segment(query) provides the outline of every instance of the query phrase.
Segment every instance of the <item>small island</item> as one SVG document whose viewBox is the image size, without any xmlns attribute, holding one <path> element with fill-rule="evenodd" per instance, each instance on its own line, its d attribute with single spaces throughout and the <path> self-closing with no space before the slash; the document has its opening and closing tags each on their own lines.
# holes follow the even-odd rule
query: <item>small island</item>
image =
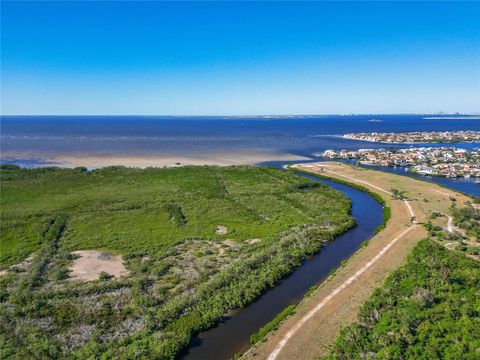
<svg viewBox="0 0 480 360">
<path fill-rule="evenodd" d="M 447 143 L 470 142 L 475 142 L 480 141 L 480 131 L 435 131 L 433 132 L 408 132 L 394 133 L 396 132 L 382 133 L 375 132 L 367 133 L 352 133 L 344 134 L 342 137 L 347 139 L 372 142 L 400 144 L 405 143 Z"/>
<path fill-rule="evenodd" d="M 328 159 L 355 159 L 364 164 L 378 166 L 385 166 L 389 167 L 400 166 L 406 167 L 409 172 L 425 175 L 455 178 L 456 177 L 480 177 L 480 150 L 469 150 L 451 147 L 427 148 L 424 147 L 420 148 L 388 149 L 370 149 L 348 150 L 328 150 L 318 155 Z"/>
</svg>

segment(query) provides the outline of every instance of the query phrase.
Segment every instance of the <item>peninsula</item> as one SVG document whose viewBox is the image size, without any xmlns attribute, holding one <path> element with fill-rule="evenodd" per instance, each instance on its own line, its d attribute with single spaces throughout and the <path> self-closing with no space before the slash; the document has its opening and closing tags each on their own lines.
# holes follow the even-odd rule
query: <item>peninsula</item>
<svg viewBox="0 0 480 360">
<path fill-rule="evenodd" d="M 345 134 L 341 137 L 353 140 L 395 144 L 410 143 L 447 143 L 470 142 L 475 142 L 480 141 L 480 131 L 436 131 L 432 132 L 392 132 L 382 133 L 378 132 L 364 133 L 351 133 Z"/>
</svg>

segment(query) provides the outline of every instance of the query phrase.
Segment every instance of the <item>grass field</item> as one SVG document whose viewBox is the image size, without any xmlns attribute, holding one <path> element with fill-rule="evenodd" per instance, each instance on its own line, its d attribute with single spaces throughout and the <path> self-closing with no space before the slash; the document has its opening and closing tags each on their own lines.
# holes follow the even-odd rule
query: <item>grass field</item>
<svg viewBox="0 0 480 360">
<path fill-rule="evenodd" d="M 323 187 L 308 192 L 300 186 L 306 182 L 290 174 L 267 168 L 240 168 L 190 167 L 192 168 L 138 170 L 122 168 L 111 168 L 90 172 L 79 170 L 38 170 L 2 171 L 2 251 L 0 263 L 2 267 L 13 264 L 36 250 L 42 241 L 40 234 L 52 218 L 59 213 L 69 214 L 69 227 L 61 243 L 68 249 L 89 249 L 106 248 L 124 253 L 145 252 L 152 255 L 160 254 L 179 241 L 191 237 L 222 239 L 215 232 L 215 226 L 220 223 L 228 228 L 228 238 L 240 241 L 253 238 L 270 239 L 278 233 L 291 227 L 307 223 L 328 224 L 332 215 L 338 208 L 345 209 L 346 199 L 337 204 L 338 193 Z M 184 214 L 185 224 L 180 224 L 173 219 L 172 207 Z M 323 212 L 327 208 L 332 208 L 333 212 Z M 344 216 L 344 212 L 339 212 L 339 220 Z"/>
<path fill-rule="evenodd" d="M 62 358 L 66 357 L 173 358 L 188 342 L 192 334 L 211 325 L 230 309 L 244 306 L 298 265 L 306 255 L 318 251 L 322 244 L 354 225 L 349 213 L 350 201 L 335 190 L 284 171 L 265 167 L 191 167 L 145 170 L 114 167 L 98 170 L 49 168 L 28 170 L 3 166 L 1 173 L 1 244 L 0 267 L 6 271 L 0 278 L 1 358 Z M 74 259 L 73 250 L 100 249 L 122 255 L 130 275 L 110 281 L 108 275 L 91 282 L 69 281 L 69 269 Z M 32 260 L 19 264 L 30 255 Z"/>
</svg>

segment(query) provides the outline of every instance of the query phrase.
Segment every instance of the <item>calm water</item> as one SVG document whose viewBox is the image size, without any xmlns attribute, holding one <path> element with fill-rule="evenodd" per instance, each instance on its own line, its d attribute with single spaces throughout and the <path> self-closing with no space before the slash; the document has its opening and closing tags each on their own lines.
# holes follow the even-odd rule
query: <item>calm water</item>
<svg viewBox="0 0 480 360">
<path fill-rule="evenodd" d="M 321 283 L 328 275 L 330 271 L 337 268 L 341 261 L 351 256 L 360 246 L 362 242 L 371 238 L 376 227 L 381 224 L 383 217 L 382 206 L 369 195 L 348 186 L 306 175 L 301 175 L 326 184 L 340 191 L 350 198 L 352 202 L 352 215 L 355 219 L 357 226 L 337 238 L 332 242 L 324 247 L 319 253 L 307 260 L 289 276 L 284 279 L 276 286 L 247 307 L 236 312 L 233 316 L 224 318 L 216 327 L 201 333 L 192 340 L 190 349 L 183 355 L 182 359 L 201 360 L 218 359 L 216 360 L 230 359 L 237 352 L 245 352 L 249 347 L 249 339 L 251 335 L 259 330 L 263 325 L 271 320 L 288 305 L 298 303 L 311 286 Z"/>
<path fill-rule="evenodd" d="M 428 120 L 422 115 L 384 115 L 340 116 L 326 116 L 285 118 L 195 117 L 116 116 L 0 116 L 1 126 L 0 162 L 5 163 L 14 163 L 23 166 L 43 166 L 43 156 L 59 154 L 91 155 L 100 154 L 139 156 L 170 154 L 187 155 L 203 153 L 240 152 L 250 150 L 294 154 L 311 157 L 316 153 L 329 149 L 339 149 L 380 148 L 386 145 L 344 139 L 335 136 L 351 132 L 389 132 L 457 130 L 480 130 L 480 120 L 445 119 L 439 120 Z M 473 195 L 480 196 L 480 185 L 475 185 L 474 180 L 432 178 L 432 180 Z M 479 143 L 454 145 L 466 148 L 480 147 Z M 403 169 L 384 169 L 405 175 Z M 403 147 L 411 145 L 392 145 L 389 147 Z"/>
</svg>

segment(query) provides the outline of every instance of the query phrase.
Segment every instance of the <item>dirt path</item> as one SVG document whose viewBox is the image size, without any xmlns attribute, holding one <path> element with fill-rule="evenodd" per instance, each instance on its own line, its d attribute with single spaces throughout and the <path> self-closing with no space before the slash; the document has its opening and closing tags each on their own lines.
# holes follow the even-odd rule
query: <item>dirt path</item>
<svg viewBox="0 0 480 360">
<path fill-rule="evenodd" d="M 326 169 L 324 169 L 324 171 L 334 176 L 342 178 L 346 178 L 351 181 L 362 184 L 380 191 L 387 194 L 393 197 L 393 193 L 373 184 L 370 182 L 364 181 L 354 177 L 346 175 Z M 411 217 L 414 217 L 415 215 L 410 205 L 407 200 L 403 200 L 403 201 L 407 208 Z M 313 166 L 314 166 L 321 169 L 322 167 L 314 164 Z"/>
<path fill-rule="evenodd" d="M 350 277 L 338 287 L 333 290 L 329 295 L 325 297 L 323 301 L 316 306 L 306 315 L 298 321 L 292 329 L 288 331 L 284 337 L 270 354 L 268 357 L 269 360 L 275 360 L 280 352 L 287 342 L 303 324 L 311 318 L 341 291 L 348 287 L 352 283 L 360 277 L 363 273 L 380 259 L 396 242 L 413 229 L 413 225 L 398 235 L 377 254 L 373 259 L 369 261 L 353 275 Z"/>
<path fill-rule="evenodd" d="M 447 225 L 447 231 L 451 233 L 453 233 L 454 229 L 453 222 L 453 218 L 451 216 L 447 215 L 448 220 Z"/>
<path fill-rule="evenodd" d="M 424 238 L 426 233 L 422 226 L 410 222 L 414 215 L 421 223 L 434 211 L 446 213 L 450 204 L 449 196 L 454 196 L 459 204 L 469 199 L 465 196 L 455 193 L 439 193 L 441 188 L 437 185 L 413 179 L 367 169 L 362 169 L 339 163 L 318 163 L 297 166 L 302 170 L 325 175 L 360 184 L 381 195 L 390 207 L 392 213 L 387 227 L 375 236 L 368 245 L 358 252 L 310 297 L 297 307 L 297 312 L 283 323 L 277 331 L 269 336 L 265 342 L 251 349 L 244 355 L 243 359 L 310 359 L 326 353 L 328 347 L 335 338 L 342 327 L 354 321 L 361 305 L 376 287 L 380 286 L 391 271 L 401 265 L 407 255 L 420 239 Z M 393 199 L 390 191 L 391 187 L 405 192 L 410 201 Z"/>
</svg>

